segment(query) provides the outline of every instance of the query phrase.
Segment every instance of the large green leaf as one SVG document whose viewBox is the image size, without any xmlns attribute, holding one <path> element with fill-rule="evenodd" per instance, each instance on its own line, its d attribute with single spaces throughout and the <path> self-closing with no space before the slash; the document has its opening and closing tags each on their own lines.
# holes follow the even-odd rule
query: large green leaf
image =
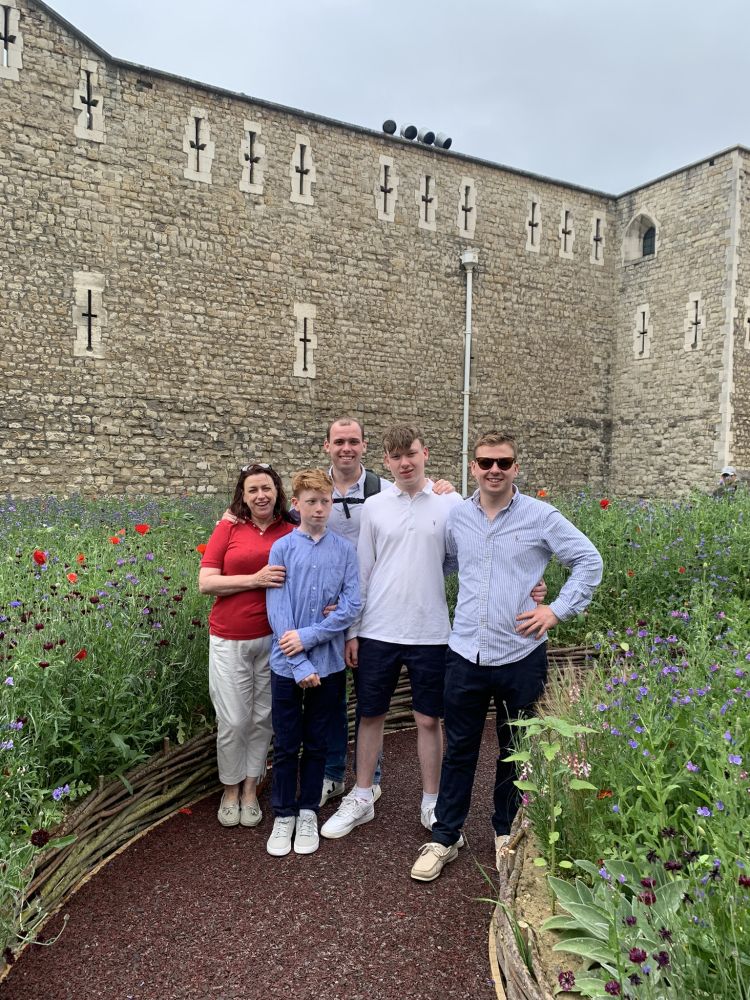
<svg viewBox="0 0 750 1000">
<path fill-rule="evenodd" d="M 596 907 L 578 903 L 568 903 L 565 907 L 577 921 L 581 927 L 594 937 L 602 941 L 608 941 L 610 932 L 610 921 L 604 913 Z"/>
<path fill-rule="evenodd" d="M 597 961 L 615 975 L 617 960 L 613 951 L 601 941 L 591 937 L 580 937 L 566 940 L 553 945 L 553 951 L 562 951 L 578 955 L 593 961 Z"/>
</svg>

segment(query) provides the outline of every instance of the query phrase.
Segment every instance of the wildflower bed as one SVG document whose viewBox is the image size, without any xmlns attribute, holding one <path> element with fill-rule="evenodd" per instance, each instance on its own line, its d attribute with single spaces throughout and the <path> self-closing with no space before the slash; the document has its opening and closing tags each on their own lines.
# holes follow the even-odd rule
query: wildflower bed
<svg viewBox="0 0 750 1000">
<path fill-rule="evenodd" d="M 539 717 L 519 723 L 516 754 L 526 815 L 540 846 L 535 862 L 545 874 L 558 912 L 542 926 L 560 959 L 546 985 L 539 975 L 540 997 L 547 986 L 585 996 L 628 996 L 632 998 L 750 998 L 750 862 L 746 819 L 750 813 L 750 610 L 748 603 L 750 547 L 748 494 L 744 491 L 732 500 L 695 497 L 681 504 L 608 504 L 598 525 L 590 523 L 580 502 L 573 502 L 572 518 L 597 541 L 606 563 L 605 581 L 587 619 L 589 639 L 597 653 L 597 666 L 572 687 L 550 686 Z"/>
<path fill-rule="evenodd" d="M 733 500 L 695 497 L 679 504 L 624 503 L 583 495 L 551 499 L 597 544 L 605 558 L 605 578 L 587 616 L 561 627 L 555 641 L 564 645 L 598 643 L 599 663 L 579 685 L 552 691 L 547 720 L 519 740 L 523 789 L 546 867 L 564 910 L 554 919 L 572 923 L 558 928 L 571 951 L 588 955 L 597 967 L 573 986 L 588 995 L 674 996 L 746 996 L 748 942 L 746 852 L 748 703 L 745 670 L 750 669 L 748 497 L 740 492 Z M 53 834 L 73 802 L 106 776 L 125 775 L 161 747 L 165 737 L 179 744 L 213 725 L 206 679 L 207 601 L 195 589 L 200 546 L 207 538 L 224 500 L 47 501 L 0 502 L 0 658 L 0 793 L 0 939 L 6 948 L 18 938 L 18 915 L 40 851 L 62 842 Z M 552 594 L 562 582 L 563 568 L 551 567 L 547 578 Z M 560 975 L 570 972 L 561 953 Z"/>
</svg>

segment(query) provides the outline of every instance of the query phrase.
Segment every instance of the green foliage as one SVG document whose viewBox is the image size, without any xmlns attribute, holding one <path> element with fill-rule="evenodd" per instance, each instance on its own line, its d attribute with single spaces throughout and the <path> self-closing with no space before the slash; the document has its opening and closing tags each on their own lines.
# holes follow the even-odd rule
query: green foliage
<svg viewBox="0 0 750 1000">
<path fill-rule="evenodd" d="M 96 783 L 99 775 L 121 775 L 160 748 L 164 736 L 181 742 L 213 721 L 207 686 L 207 612 L 210 602 L 197 592 L 198 544 L 206 541 L 223 504 L 213 502 L 135 500 L 86 503 L 78 499 L 62 502 L 51 498 L 37 501 L 6 501 L 0 505 L 0 734 L 0 858 L 0 948 L 13 939 L 15 921 L 35 853 L 46 846 L 49 833 L 60 821 L 68 804 Z"/>
</svg>

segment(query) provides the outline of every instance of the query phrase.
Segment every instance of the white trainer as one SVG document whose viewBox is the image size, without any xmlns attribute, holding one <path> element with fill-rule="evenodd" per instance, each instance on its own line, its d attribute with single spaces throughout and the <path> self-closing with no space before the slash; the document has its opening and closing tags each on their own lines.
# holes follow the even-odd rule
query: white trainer
<svg viewBox="0 0 750 1000">
<path fill-rule="evenodd" d="M 344 794 L 345 786 L 344 781 L 337 781 L 333 779 L 325 778 L 323 784 L 320 806 L 324 806 L 329 800 Z"/>
<path fill-rule="evenodd" d="M 302 855 L 311 854 L 318 850 L 319 842 L 317 815 L 313 810 L 301 809 L 295 823 L 294 848 L 295 853 Z"/>
<path fill-rule="evenodd" d="M 288 817 L 276 817 L 272 831 L 267 843 L 267 851 L 270 855 L 279 857 L 287 855 L 291 851 L 292 839 L 296 823 L 296 819 L 293 815 Z"/>
<path fill-rule="evenodd" d="M 343 800 L 337 811 L 329 818 L 320 830 L 322 836 L 329 839 L 337 839 L 343 837 L 349 833 L 357 826 L 374 820 L 374 805 L 372 800 L 368 802 L 355 797 L 353 789 Z"/>
<path fill-rule="evenodd" d="M 432 831 L 432 827 L 435 821 L 436 803 L 422 807 L 420 811 L 420 817 L 422 825 L 428 830 Z"/>
</svg>

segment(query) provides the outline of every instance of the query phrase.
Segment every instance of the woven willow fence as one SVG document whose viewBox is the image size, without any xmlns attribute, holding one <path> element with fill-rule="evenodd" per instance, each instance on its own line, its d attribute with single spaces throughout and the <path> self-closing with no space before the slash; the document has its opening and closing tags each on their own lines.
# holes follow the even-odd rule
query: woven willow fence
<svg viewBox="0 0 750 1000">
<path fill-rule="evenodd" d="M 34 869 L 28 873 L 29 881 L 24 899 L 17 915 L 18 938 L 26 942 L 33 941 L 48 918 L 63 906 L 72 895 L 100 866 L 134 839 L 175 812 L 220 789 L 216 765 L 215 731 L 199 734 L 180 746 L 172 746 L 169 739 L 164 739 L 162 750 L 147 762 L 125 776 L 107 780 L 100 776 L 98 788 L 87 796 L 52 834 L 54 838 L 74 836 L 76 840 L 66 846 L 44 852 L 37 857 Z M 403 675 L 392 700 L 385 728 L 389 732 L 413 727 L 409 681 Z M 581 669 L 586 662 L 586 650 L 576 647 L 549 651 L 550 664 L 559 668 Z M 350 733 L 353 726 L 354 704 L 349 705 Z"/>
</svg>

